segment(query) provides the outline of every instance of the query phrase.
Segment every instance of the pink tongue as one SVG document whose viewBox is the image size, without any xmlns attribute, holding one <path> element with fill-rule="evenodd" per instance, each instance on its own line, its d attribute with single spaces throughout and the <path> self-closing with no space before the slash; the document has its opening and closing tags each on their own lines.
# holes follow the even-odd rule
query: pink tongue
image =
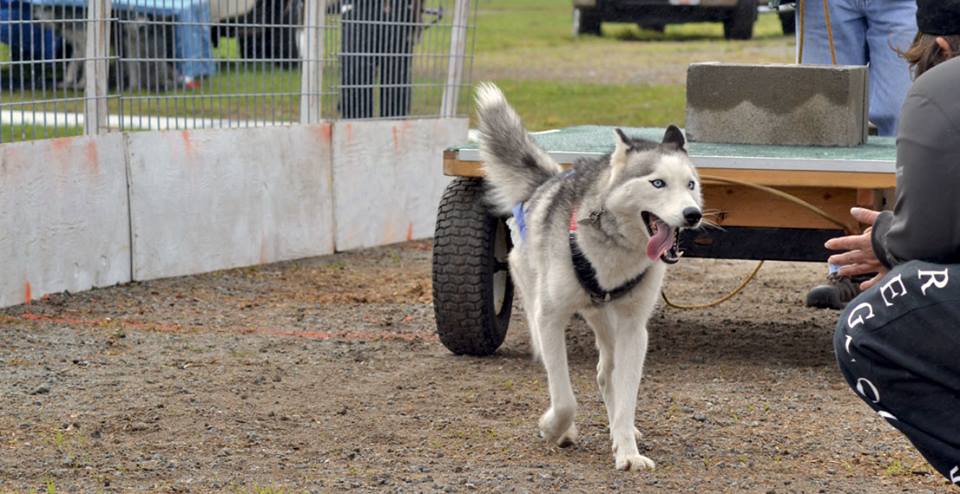
<svg viewBox="0 0 960 494">
<path fill-rule="evenodd" d="M 657 232 L 649 239 L 646 254 L 652 260 L 656 260 L 662 256 L 673 244 L 673 230 L 669 226 L 662 222 L 657 222 Z"/>
</svg>

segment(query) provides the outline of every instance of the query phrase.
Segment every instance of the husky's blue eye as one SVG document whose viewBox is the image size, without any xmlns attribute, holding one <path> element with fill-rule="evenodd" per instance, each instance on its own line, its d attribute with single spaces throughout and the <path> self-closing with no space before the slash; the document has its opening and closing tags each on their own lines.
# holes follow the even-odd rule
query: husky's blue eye
<svg viewBox="0 0 960 494">
<path fill-rule="evenodd" d="M 695 181 L 692 180 L 688 182 L 688 187 L 690 190 L 694 190 L 696 185 Z"/>
<path fill-rule="evenodd" d="M 666 182 L 661 179 L 654 179 L 656 180 L 651 180 L 650 183 L 656 188 L 662 188 L 666 186 Z"/>
</svg>

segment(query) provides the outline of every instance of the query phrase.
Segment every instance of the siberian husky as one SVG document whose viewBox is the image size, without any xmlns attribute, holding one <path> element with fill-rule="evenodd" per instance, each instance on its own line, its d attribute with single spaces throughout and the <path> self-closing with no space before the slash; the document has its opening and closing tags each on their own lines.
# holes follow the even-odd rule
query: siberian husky
<svg viewBox="0 0 960 494">
<path fill-rule="evenodd" d="M 541 437 L 562 447 L 574 443 L 578 434 L 574 421 L 576 403 L 568 372 L 564 330 L 571 317 L 578 312 L 594 331 L 599 355 L 597 381 L 607 413 L 616 469 L 625 470 L 653 469 L 656 463 L 639 453 L 634 423 L 636 403 L 648 341 L 646 325 L 659 296 L 666 266 L 679 261 L 678 230 L 700 226 L 702 218 L 702 196 L 698 175 L 686 153 L 684 136 L 676 126 L 667 127 L 661 143 L 628 137 L 618 128 L 613 134 L 614 151 L 600 158 L 580 160 L 567 172 L 532 141 L 515 111 L 495 84 L 481 84 L 476 93 L 481 154 L 492 206 L 501 214 L 513 214 L 513 231 L 519 234 L 509 258 L 510 272 L 524 303 L 535 355 L 542 359 L 549 381 L 550 406 L 538 421 Z"/>
</svg>

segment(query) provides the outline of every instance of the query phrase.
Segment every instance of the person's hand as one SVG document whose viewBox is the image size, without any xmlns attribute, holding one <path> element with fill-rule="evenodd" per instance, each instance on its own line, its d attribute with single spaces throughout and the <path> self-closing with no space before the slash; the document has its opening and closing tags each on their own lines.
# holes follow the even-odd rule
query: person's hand
<svg viewBox="0 0 960 494">
<path fill-rule="evenodd" d="M 834 254 L 827 259 L 829 263 L 839 267 L 839 274 L 845 276 L 853 276 L 874 273 L 878 273 L 874 277 L 860 284 L 861 290 L 865 290 L 873 286 L 880 280 L 887 270 L 880 262 L 873 251 L 871 239 L 872 226 L 881 212 L 855 207 L 851 209 L 851 215 L 860 223 L 870 225 L 862 234 L 833 238 L 824 243 L 828 250 L 845 251 L 839 254 Z"/>
</svg>

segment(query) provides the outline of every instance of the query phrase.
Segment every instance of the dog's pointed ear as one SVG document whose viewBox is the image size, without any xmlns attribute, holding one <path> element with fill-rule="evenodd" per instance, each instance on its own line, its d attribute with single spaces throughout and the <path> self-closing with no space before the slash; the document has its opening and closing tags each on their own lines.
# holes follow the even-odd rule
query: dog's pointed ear
<svg viewBox="0 0 960 494">
<path fill-rule="evenodd" d="M 625 168 L 627 160 L 627 153 L 630 147 L 629 140 L 622 130 L 617 127 L 614 131 L 615 148 L 610 159 L 611 173 L 611 184 L 624 168 Z"/>
<path fill-rule="evenodd" d="M 666 130 L 662 142 L 662 144 L 685 152 L 685 139 L 681 130 L 677 126 L 670 124 Z"/>
</svg>

